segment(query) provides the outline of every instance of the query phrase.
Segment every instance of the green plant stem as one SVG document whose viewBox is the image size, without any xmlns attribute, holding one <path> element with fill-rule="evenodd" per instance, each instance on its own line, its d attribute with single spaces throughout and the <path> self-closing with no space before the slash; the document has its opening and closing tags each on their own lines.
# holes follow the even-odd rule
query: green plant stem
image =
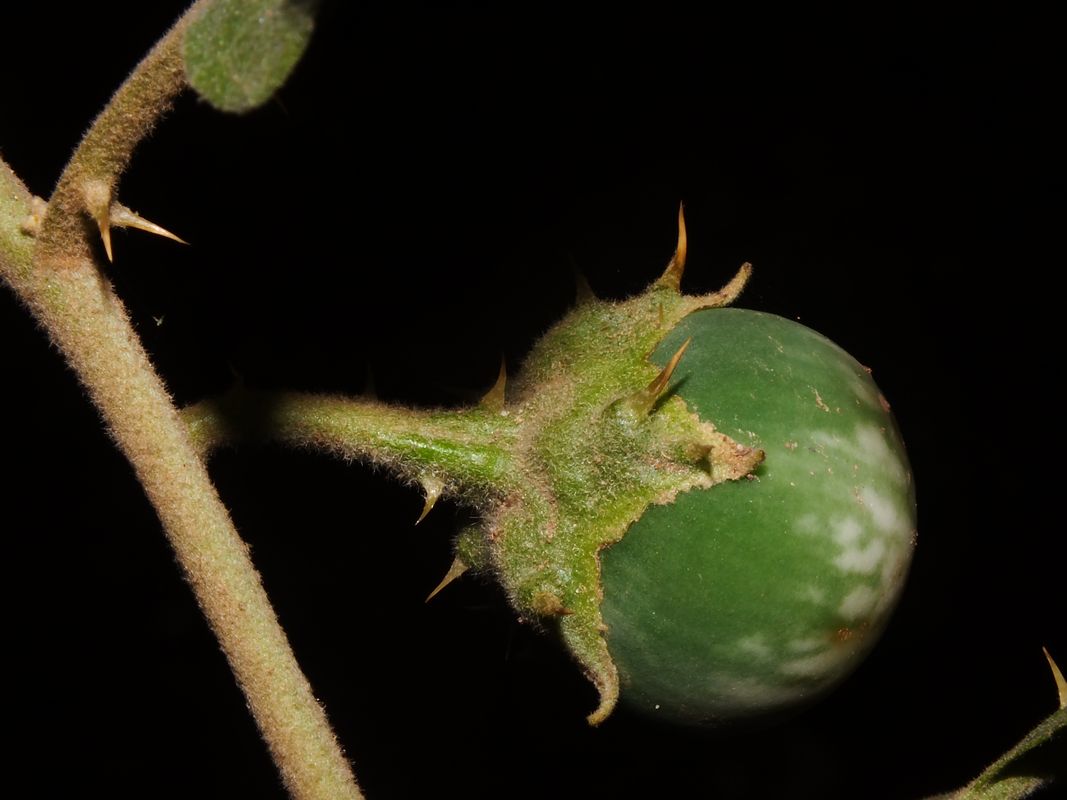
<svg viewBox="0 0 1067 800">
<path fill-rule="evenodd" d="M 331 453 L 345 459 L 371 462 L 383 466 L 409 482 L 436 483 L 440 491 L 479 495 L 505 492 L 518 474 L 514 458 L 517 425 L 505 414 L 482 407 L 453 410 L 424 410 L 393 406 L 366 399 L 296 393 L 257 393 L 239 389 L 220 399 L 202 402 L 181 411 L 195 444 L 204 455 L 221 446 L 246 441 L 272 441 Z"/>
<path fill-rule="evenodd" d="M 207 6 L 198 2 L 141 63 L 87 133 L 60 180 L 34 242 L 20 223 L 32 213 L 32 197 L 6 165 L 0 164 L 0 271 L 61 350 L 92 398 L 119 447 L 128 458 L 157 513 L 200 606 L 215 633 L 291 795 L 300 799 L 330 800 L 361 797 L 348 764 L 294 656 L 239 535 L 208 476 L 207 470 L 130 324 L 125 308 L 97 263 L 92 244 L 100 211 L 110 209 L 110 194 L 135 145 L 182 88 L 181 38 L 187 19 Z"/>
<path fill-rule="evenodd" d="M 952 800 L 1019 800 L 1055 783 L 1062 775 L 1063 766 L 1067 759 L 1067 707 L 1061 707 L 1037 725 L 1018 743 L 986 769 L 974 781 L 958 791 L 943 796 Z"/>
</svg>

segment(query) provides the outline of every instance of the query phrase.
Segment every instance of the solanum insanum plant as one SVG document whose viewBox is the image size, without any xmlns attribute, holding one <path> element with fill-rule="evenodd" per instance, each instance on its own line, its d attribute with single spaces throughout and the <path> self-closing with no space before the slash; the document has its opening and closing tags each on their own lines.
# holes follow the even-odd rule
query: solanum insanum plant
<svg viewBox="0 0 1067 800">
<path fill-rule="evenodd" d="M 359 797 L 355 779 L 276 619 L 247 552 L 207 475 L 206 456 L 235 440 L 270 439 L 375 464 L 425 492 L 424 517 L 443 496 L 473 508 L 477 521 L 457 535 L 453 565 L 435 593 L 468 570 L 498 582 L 519 617 L 557 633 L 600 694 L 589 721 L 599 725 L 621 701 L 659 720 L 716 726 L 773 719 L 815 700 L 846 676 L 873 646 L 899 596 L 915 541 L 915 492 L 904 448 L 887 403 L 865 368 L 834 344 L 796 322 L 730 307 L 751 276 L 748 264 L 720 292 L 691 296 L 681 290 L 688 238 L 679 212 L 677 248 L 664 273 L 641 294 L 616 303 L 581 290 L 577 305 L 539 340 L 522 366 L 469 408 L 425 410 L 339 396 L 235 391 L 180 411 L 174 407 L 106 277 L 114 227 L 134 227 L 177 239 L 118 202 L 118 183 L 136 145 L 187 84 L 222 110 L 245 111 L 268 99 L 297 61 L 312 30 L 311 6 L 282 0 L 200 0 L 132 73 L 89 130 L 48 200 L 32 196 L 8 167 L 0 163 L 0 271 L 77 372 L 156 509 L 206 618 L 216 634 L 291 795 L 302 798 Z M 1054 778 L 1053 771 L 1004 778 L 1019 755 L 1062 747 L 1063 707 L 959 797 L 1020 797 Z"/>
</svg>

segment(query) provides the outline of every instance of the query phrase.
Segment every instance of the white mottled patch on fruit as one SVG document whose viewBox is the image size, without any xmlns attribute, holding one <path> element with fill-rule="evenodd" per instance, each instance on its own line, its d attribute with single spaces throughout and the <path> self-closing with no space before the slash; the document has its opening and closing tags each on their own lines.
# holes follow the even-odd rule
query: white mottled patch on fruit
<svg viewBox="0 0 1067 800">
<path fill-rule="evenodd" d="M 867 616 L 878 603 L 879 593 L 871 587 L 866 585 L 860 585 L 852 589 L 843 599 L 838 609 L 838 613 L 844 618 L 851 621 Z"/>
<path fill-rule="evenodd" d="M 907 473 L 899 457 L 890 447 L 884 430 L 873 425 L 864 423 L 856 426 L 853 438 L 844 438 L 826 431 L 818 430 L 811 433 L 810 438 L 815 445 L 840 454 L 847 463 L 867 466 L 896 483 L 903 484 L 907 482 Z"/>
<path fill-rule="evenodd" d="M 789 676 L 824 679 L 834 674 L 842 665 L 850 659 L 851 653 L 848 649 L 840 648 L 828 648 L 824 651 L 783 662 L 779 668 L 779 672 Z"/>
<path fill-rule="evenodd" d="M 832 528 L 832 539 L 841 550 L 833 562 L 838 569 L 847 573 L 872 574 L 877 570 L 886 552 L 885 543 L 879 539 L 862 543 L 866 529 L 860 520 L 853 516 L 848 516 L 834 521 Z"/>
<path fill-rule="evenodd" d="M 857 543 L 861 536 L 864 530 L 862 525 L 855 517 L 849 516 L 836 521 L 833 525 L 833 538 L 836 543 L 843 547 L 849 547 Z"/>
<path fill-rule="evenodd" d="M 819 587 L 814 585 L 809 585 L 802 588 L 798 594 L 798 599 L 820 606 L 826 605 L 826 591 Z"/>
<path fill-rule="evenodd" d="M 824 649 L 827 645 L 826 641 L 820 638 L 808 637 L 809 638 L 794 639 L 786 643 L 786 650 L 791 653 L 800 654 L 805 654 Z"/>
<path fill-rule="evenodd" d="M 879 468 L 897 483 L 904 483 L 906 479 L 906 472 L 897 454 L 892 451 L 887 443 L 885 434 L 879 429 L 872 425 L 857 425 L 856 438 L 860 449 L 867 457 L 866 463 Z"/>
<path fill-rule="evenodd" d="M 772 650 L 766 639 L 765 635 L 758 633 L 743 637 L 736 642 L 736 646 L 740 652 L 747 656 L 754 657 L 761 660 L 767 660 L 771 658 L 773 654 Z"/>
<path fill-rule="evenodd" d="M 876 526 L 881 532 L 891 535 L 895 538 L 905 539 L 910 537 L 911 526 L 906 512 L 884 495 L 871 487 L 866 486 L 861 488 L 858 495 L 860 503 L 870 514 Z"/>
<path fill-rule="evenodd" d="M 812 513 L 806 513 L 796 519 L 795 526 L 796 531 L 802 534 L 811 534 L 819 532 L 820 528 L 818 517 Z"/>
<path fill-rule="evenodd" d="M 853 546 L 847 547 L 834 559 L 834 563 L 841 571 L 866 575 L 874 574 L 886 553 L 885 543 L 880 539 L 876 539 L 861 547 Z"/>
</svg>

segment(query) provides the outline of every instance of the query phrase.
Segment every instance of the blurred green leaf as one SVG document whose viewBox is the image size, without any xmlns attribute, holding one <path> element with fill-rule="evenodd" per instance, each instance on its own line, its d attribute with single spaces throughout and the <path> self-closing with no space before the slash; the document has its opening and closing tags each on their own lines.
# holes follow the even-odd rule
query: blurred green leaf
<svg viewBox="0 0 1067 800">
<path fill-rule="evenodd" d="M 261 105 L 283 84 L 305 50 L 313 29 L 318 0 L 219 0 L 208 5 L 190 24 L 185 36 L 184 53 L 186 76 L 191 86 L 211 104 L 224 111 L 244 112 Z"/>
</svg>

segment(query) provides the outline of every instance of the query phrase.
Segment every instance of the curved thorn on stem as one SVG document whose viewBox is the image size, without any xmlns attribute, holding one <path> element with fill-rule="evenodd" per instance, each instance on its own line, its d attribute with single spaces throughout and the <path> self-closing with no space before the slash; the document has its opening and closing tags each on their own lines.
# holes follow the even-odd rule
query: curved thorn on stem
<svg viewBox="0 0 1067 800">
<path fill-rule="evenodd" d="M 98 227 L 108 261 L 113 263 L 113 254 L 110 234 L 111 218 L 111 187 L 105 182 L 101 180 L 89 180 L 82 186 L 82 193 L 86 209 Z"/>
<path fill-rule="evenodd" d="M 189 243 L 162 227 L 145 219 L 122 204 L 115 202 L 110 206 L 110 224 L 117 227 L 134 228 L 166 238 L 170 239 L 181 244 Z"/>
</svg>

